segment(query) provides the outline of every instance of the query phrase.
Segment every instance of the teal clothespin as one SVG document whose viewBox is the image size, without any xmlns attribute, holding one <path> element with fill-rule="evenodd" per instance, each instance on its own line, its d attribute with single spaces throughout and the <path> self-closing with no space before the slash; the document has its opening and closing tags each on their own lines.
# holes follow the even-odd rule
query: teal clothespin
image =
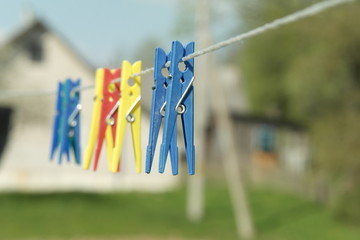
<svg viewBox="0 0 360 240">
<path fill-rule="evenodd" d="M 80 152 L 80 112 L 81 108 L 80 101 L 80 91 L 76 88 L 80 88 L 80 80 L 74 81 L 69 79 L 63 83 L 59 83 L 57 103 L 57 113 L 54 120 L 53 137 L 51 152 L 51 159 L 53 159 L 54 154 L 57 147 L 59 147 L 59 157 L 58 161 L 60 165 L 62 161 L 62 155 L 65 154 L 69 162 L 70 160 L 70 152 L 72 148 L 74 154 L 76 163 L 79 164 L 81 163 Z"/>
</svg>

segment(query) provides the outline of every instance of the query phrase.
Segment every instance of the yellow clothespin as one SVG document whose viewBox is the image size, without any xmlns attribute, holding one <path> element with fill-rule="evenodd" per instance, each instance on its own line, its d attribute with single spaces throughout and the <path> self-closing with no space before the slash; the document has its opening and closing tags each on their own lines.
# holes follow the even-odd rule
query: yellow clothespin
<svg viewBox="0 0 360 240">
<path fill-rule="evenodd" d="M 131 77 L 132 75 L 137 73 L 141 71 L 141 61 L 137 61 L 132 66 L 131 63 L 127 61 L 122 61 L 121 86 L 121 90 L 120 107 L 119 105 L 115 142 L 115 148 L 113 149 L 112 164 L 112 172 L 116 172 L 118 168 L 120 160 L 124 137 L 127 123 L 130 123 L 132 135 L 132 139 L 135 157 L 136 172 L 141 173 L 141 152 L 140 131 L 141 109 L 141 103 L 140 105 L 141 97 L 141 76 Z M 129 80 L 133 79 L 134 84 L 129 86 Z"/>
<path fill-rule="evenodd" d="M 96 73 L 95 90 L 94 89 L 95 94 L 94 99 L 92 116 L 90 132 L 88 143 L 87 147 L 85 151 L 85 157 L 83 162 L 83 166 L 85 169 L 89 169 L 96 142 L 98 137 L 99 127 L 99 121 L 101 109 L 101 102 L 103 98 L 103 89 L 104 73 L 104 69 L 97 69 Z"/>
</svg>

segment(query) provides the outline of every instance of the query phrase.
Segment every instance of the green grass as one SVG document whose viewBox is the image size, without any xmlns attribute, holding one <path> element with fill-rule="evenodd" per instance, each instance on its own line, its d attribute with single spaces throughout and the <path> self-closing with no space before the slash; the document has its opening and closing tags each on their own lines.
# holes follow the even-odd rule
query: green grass
<svg viewBox="0 0 360 240">
<path fill-rule="evenodd" d="M 163 194 L 147 194 L 141 193 L 95 194 L 77 193 L 55 194 L 0 194 L 0 239 L 15 239 L 28 238 L 45 239 L 51 237 L 59 237 L 64 238 L 89 236 L 96 237 L 135 236 L 151 236 L 155 238 L 160 236 L 170 238 L 174 236 L 182 238 L 219 239 L 225 240 L 236 239 L 236 232 L 229 197 L 226 188 L 213 186 L 206 190 L 206 216 L 203 222 L 197 223 L 190 223 L 185 216 L 185 189 Z M 294 196 L 274 191 L 259 189 L 252 189 L 249 193 L 250 202 L 259 240 L 299 240 L 307 239 L 326 240 L 339 239 L 343 240 L 360 239 L 360 230 L 353 226 L 347 226 L 335 221 L 326 211 L 311 203 Z"/>
</svg>

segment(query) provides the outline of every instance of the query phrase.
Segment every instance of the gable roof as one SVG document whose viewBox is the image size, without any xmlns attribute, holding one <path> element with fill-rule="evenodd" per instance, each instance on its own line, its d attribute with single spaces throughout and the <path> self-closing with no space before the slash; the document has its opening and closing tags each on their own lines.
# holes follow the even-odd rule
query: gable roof
<svg viewBox="0 0 360 240">
<path fill-rule="evenodd" d="M 90 71 L 95 72 L 95 67 L 80 54 L 65 37 L 51 27 L 43 20 L 37 17 L 30 21 L 11 37 L 2 45 L 6 47 L 10 45 L 18 45 L 27 40 L 32 38 L 33 33 L 41 34 L 44 33 L 49 33 L 56 37 L 59 41 L 72 56 L 84 67 Z"/>
</svg>

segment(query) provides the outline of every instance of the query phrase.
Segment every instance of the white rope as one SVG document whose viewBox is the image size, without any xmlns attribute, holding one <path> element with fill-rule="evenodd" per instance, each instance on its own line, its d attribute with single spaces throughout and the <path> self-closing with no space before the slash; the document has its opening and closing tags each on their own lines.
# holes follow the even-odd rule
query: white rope
<svg viewBox="0 0 360 240">
<path fill-rule="evenodd" d="M 93 84 L 89 85 L 87 85 L 73 88 L 72 91 L 73 92 L 77 92 L 86 90 L 94 88 L 96 86 Z"/>
<path fill-rule="evenodd" d="M 282 18 L 277 19 L 272 22 L 266 24 L 249 31 L 226 40 L 220 42 L 190 54 L 182 59 L 182 61 L 186 61 L 217 50 L 233 44 L 246 39 L 263 33 L 268 31 L 282 26 L 299 20 L 307 17 L 315 15 L 330 8 L 346 3 L 357 1 L 355 0 L 327 0 L 315 4 L 302 10 L 296 12 Z M 131 77 L 143 75 L 154 71 L 154 68 L 148 68 L 136 74 Z M 169 61 L 166 65 L 168 67 L 169 65 Z"/>
<path fill-rule="evenodd" d="M 4 99 L 17 97 L 30 96 L 42 96 L 53 95 L 57 93 L 57 91 L 53 90 L 0 90 L 0 99 Z"/>
<path fill-rule="evenodd" d="M 245 33 L 240 34 L 231 38 L 220 42 L 190 54 L 182 59 L 182 61 L 186 61 L 220 49 L 238 42 L 255 36 L 280 27 L 300 20 L 320 13 L 326 10 L 343 4 L 358 1 L 356 0 L 327 0 L 315 4 L 308 7 L 302 10 L 293 13 L 287 16 L 280 18 L 249 31 Z M 57 91 L 25 91 L 0 91 L 0 99 L 4 98 L 13 97 L 27 96 L 42 95 L 48 95 L 55 94 Z M 144 75 L 153 72 L 155 68 L 151 67 L 153 68 L 148 68 L 130 76 L 133 77 Z M 91 85 L 84 86 L 75 90 L 80 91 L 93 88 L 94 86 L 93 84 Z M 169 67 L 169 62 L 167 62 L 166 66 Z"/>
<path fill-rule="evenodd" d="M 236 36 L 203 49 L 190 54 L 182 59 L 184 61 L 206 54 L 217 50 L 246 39 L 252 37 L 288 24 L 299 20 L 308 17 L 318 14 L 323 11 L 328 9 L 342 4 L 351 2 L 355 2 L 357 0 L 326 0 L 328 1 L 323 1 L 289 15 L 282 18 L 277 19 L 271 22 L 261 26 L 242 34 Z"/>
<path fill-rule="evenodd" d="M 3 99 L 18 97 L 37 96 L 46 96 L 53 95 L 57 94 L 57 90 L 0 90 L 0 100 Z M 90 85 L 87 85 L 79 87 L 76 87 L 72 90 L 75 91 L 81 91 L 91 89 L 95 87 L 94 83 Z"/>
</svg>

